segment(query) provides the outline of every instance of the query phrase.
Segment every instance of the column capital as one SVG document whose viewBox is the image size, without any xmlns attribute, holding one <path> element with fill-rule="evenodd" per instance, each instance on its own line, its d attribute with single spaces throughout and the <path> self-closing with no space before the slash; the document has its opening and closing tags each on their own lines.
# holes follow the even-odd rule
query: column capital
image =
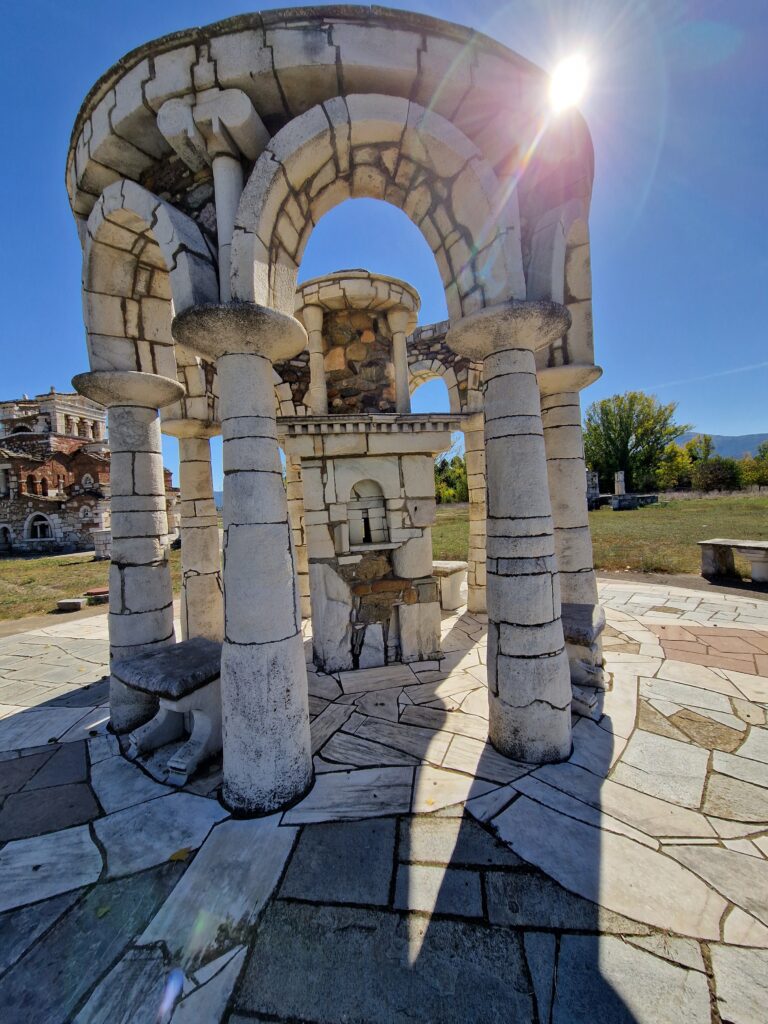
<svg viewBox="0 0 768 1024">
<path fill-rule="evenodd" d="M 153 408 L 158 409 L 178 401 L 185 396 L 185 387 L 177 381 L 160 375 L 136 371 L 92 371 L 76 375 L 72 380 L 72 385 L 78 393 L 108 408 L 115 406 L 132 406 Z"/>
<path fill-rule="evenodd" d="M 201 97 L 192 94 L 167 100 L 158 110 L 157 125 L 160 132 L 188 167 L 194 171 L 199 171 L 219 155 L 231 156 L 239 160 L 241 154 L 251 161 L 255 161 L 269 142 L 269 134 L 248 96 L 242 90 L 234 89 L 210 89 Z"/>
<path fill-rule="evenodd" d="M 307 334 L 303 326 L 292 316 L 252 302 L 235 302 L 228 304 L 207 304 L 187 309 L 175 317 L 172 323 L 172 332 L 174 339 L 204 358 L 215 360 L 224 355 L 237 354 L 262 355 L 273 363 L 291 358 L 303 350 L 307 344 Z"/>
<path fill-rule="evenodd" d="M 568 364 L 559 366 L 547 367 L 536 371 L 541 395 L 549 395 L 567 392 L 579 392 L 597 380 L 602 374 L 602 368 L 593 364 Z"/>
<path fill-rule="evenodd" d="M 446 344 L 459 354 L 473 360 L 482 360 L 494 351 L 517 348 L 530 350 L 534 352 L 566 334 L 571 322 L 571 315 L 565 306 L 549 300 L 526 301 L 522 300 L 511 300 L 505 303 L 486 308 L 463 318 L 452 325 L 446 336 Z"/>
<path fill-rule="evenodd" d="M 208 439 L 222 433 L 221 424 L 189 418 L 175 419 L 163 420 L 161 424 L 162 433 L 180 438 L 187 438 Z"/>
<path fill-rule="evenodd" d="M 322 331 L 325 310 L 321 305 L 315 304 L 307 304 L 297 311 L 297 316 L 303 324 L 307 332 Z"/>
<path fill-rule="evenodd" d="M 401 306 L 386 310 L 386 315 L 389 326 L 393 333 L 401 332 L 405 334 L 412 332 L 416 325 L 417 319 L 417 315 L 415 311 Z"/>
</svg>

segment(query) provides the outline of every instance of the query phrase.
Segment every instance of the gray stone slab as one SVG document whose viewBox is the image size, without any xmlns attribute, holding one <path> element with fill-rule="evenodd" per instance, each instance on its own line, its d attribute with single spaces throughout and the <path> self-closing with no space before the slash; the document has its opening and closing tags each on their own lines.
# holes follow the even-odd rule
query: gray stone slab
<svg viewBox="0 0 768 1024">
<path fill-rule="evenodd" d="M 52 740 L 57 740 L 76 724 L 83 716 L 83 708 L 42 708 L 28 709 L 0 720 L 0 751 L 16 750 L 43 745 Z"/>
<path fill-rule="evenodd" d="M 64 1024 L 72 1019 L 72 1012 L 82 998 L 110 969 L 134 935 L 140 931 L 168 894 L 183 872 L 182 864 L 167 864 L 135 877 L 98 885 L 82 900 L 60 919 L 47 935 L 0 980 L 0 1004 L 3 1008 L 3 1024 Z"/>
<path fill-rule="evenodd" d="M 353 712 L 353 707 L 340 704 L 330 704 L 312 721 L 311 726 L 312 754 L 317 753 L 331 736 L 347 721 Z"/>
<path fill-rule="evenodd" d="M 369 716 L 383 719 L 393 722 L 397 722 L 399 717 L 398 697 L 402 691 L 401 686 L 367 693 L 355 700 L 356 707 L 360 713 Z"/>
<path fill-rule="evenodd" d="M 138 767 L 128 762 L 121 756 L 114 756 L 94 764 L 91 770 L 91 781 L 95 794 L 107 814 L 174 792 L 171 788 L 158 783 L 148 776 Z"/>
<path fill-rule="evenodd" d="M 387 666 L 340 673 L 340 680 L 342 688 L 345 694 L 366 692 L 414 684 L 415 677 L 409 666 L 402 664 L 393 664 Z"/>
<path fill-rule="evenodd" d="M 220 670 L 222 644 L 202 637 L 195 637 L 176 644 L 149 651 L 126 659 L 115 661 L 112 666 L 112 673 L 131 687 L 156 695 L 179 699 L 218 678 Z"/>
<path fill-rule="evenodd" d="M 165 942 L 175 962 L 187 971 L 194 970 L 222 952 L 229 945 L 234 945 L 256 917 L 276 886 L 295 839 L 296 830 L 278 826 L 279 816 L 273 815 L 262 819 L 226 821 L 215 827 L 180 882 L 141 936 L 140 943 Z"/>
<path fill-rule="evenodd" d="M 139 871 L 163 862 L 180 849 L 196 849 L 202 844 L 213 825 L 227 817 L 228 813 L 216 801 L 184 793 L 175 793 L 112 814 L 96 822 L 94 827 L 99 840 L 106 850 L 108 877 L 115 877 Z"/>
<path fill-rule="evenodd" d="M 469 869 L 442 865 L 400 864 L 397 873 L 394 903 L 395 908 L 434 914 L 443 914 L 471 918 L 479 918 L 483 916 L 481 884 L 479 872 Z"/>
<path fill-rule="evenodd" d="M 323 748 L 322 755 L 324 759 L 341 764 L 365 767 L 402 765 L 419 765 L 419 758 L 380 743 L 341 731 L 330 738 Z"/>
<path fill-rule="evenodd" d="M 400 825 L 398 854 L 400 861 L 458 866 L 495 867 L 519 867 L 524 863 L 510 850 L 473 821 L 465 817 L 450 819 L 430 816 L 413 816 L 403 820 Z"/>
<path fill-rule="evenodd" d="M 130 949 L 107 975 L 103 978 L 72 1022 L 76 1024 L 157 1024 L 167 973 L 162 951 L 158 949 Z"/>
<path fill-rule="evenodd" d="M 696 746 L 639 730 L 634 733 L 612 775 L 613 781 L 656 797 L 693 808 L 699 808 L 704 787 L 709 757 L 709 752 Z"/>
<path fill-rule="evenodd" d="M 52 757 L 37 771 L 24 788 L 28 791 L 87 781 L 87 771 L 86 745 L 82 742 L 67 743 L 55 751 Z"/>
<path fill-rule="evenodd" d="M 519 937 L 510 931 L 467 922 L 405 918 L 386 912 L 343 907 L 321 907 L 276 901 L 263 916 L 239 991 L 235 997 L 235 1010 L 290 1019 L 367 1024 L 392 1024 L 396 1021 L 438 1021 L 442 1024 L 496 1024 L 500 1021 L 532 1021 L 532 1000 Z"/>
<path fill-rule="evenodd" d="M 410 806 L 414 769 L 402 767 L 388 767 L 329 773 L 318 776 L 310 793 L 297 805 L 284 813 L 283 820 L 285 824 L 304 824 L 327 821 L 355 820 L 370 817 L 407 813 Z"/>
<path fill-rule="evenodd" d="M 701 973 L 676 966 L 624 942 L 619 937 L 563 936 L 560 946 L 552 1020 L 553 1024 L 593 1024 L 598 1016 L 601 1024 L 693 1024 L 710 1024 L 709 992 L 706 979 Z"/>
<path fill-rule="evenodd" d="M 280 895 L 294 898 L 327 903 L 346 903 L 384 906 L 388 905 L 395 839 L 395 820 L 390 818 L 361 821 L 307 826 L 302 833 L 280 889 Z"/>
<path fill-rule="evenodd" d="M 718 938 L 720 919 L 726 907 L 725 902 L 689 871 L 680 871 L 672 859 L 624 836 L 583 823 L 522 796 L 493 820 L 494 826 L 519 856 L 538 867 L 573 892 L 634 920 L 699 938 Z"/>
<path fill-rule="evenodd" d="M 66 894 L 6 913 L 0 916 L 0 975 L 12 966 L 33 944 L 81 895 L 82 890 L 75 890 Z"/>
<path fill-rule="evenodd" d="M 451 736 L 440 731 L 390 722 L 374 718 L 365 718 L 355 731 L 355 735 L 381 743 L 417 757 L 421 760 L 432 762 L 439 765 L 446 753 Z"/>
<path fill-rule="evenodd" d="M 712 767 L 714 771 L 749 783 L 768 788 L 768 764 L 745 757 L 719 751 L 713 751 Z"/>
<path fill-rule="evenodd" d="M 38 790 L 29 791 L 8 795 L 0 813 L 0 841 L 21 839 L 70 828 L 93 820 L 101 813 L 90 788 L 85 782 Z"/>
<path fill-rule="evenodd" d="M 79 826 L 65 831 L 9 843 L 0 852 L 0 911 L 22 906 L 82 887 L 96 881 L 102 870 L 101 854 L 92 840 L 87 826 Z"/>
<path fill-rule="evenodd" d="M 674 846 L 666 848 L 666 852 L 698 875 L 724 896 L 768 926 L 768 861 L 714 846 Z"/>
<path fill-rule="evenodd" d="M 721 1020 L 730 1024 L 756 1024 L 765 1020 L 768 1003 L 768 950 L 742 949 L 719 945 L 710 948 L 717 993 L 717 1001 Z"/>
<path fill-rule="evenodd" d="M 738 755 L 743 757 L 752 759 L 764 763 L 768 763 L 768 728 L 752 727 L 747 738 L 738 751 Z"/>
<path fill-rule="evenodd" d="M 768 789 L 724 775 L 712 773 L 708 779 L 703 809 L 705 813 L 728 819 L 740 821 L 768 822 Z"/>
<path fill-rule="evenodd" d="M 45 752 L 6 760 L 0 763 L 0 798 L 19 791 L 26 785 L 50 758 L 57 748 Z"/>
<path fill-rule="evenodd" d="M 204 984 L 190 993 L 176 1006 L 170 1024 L 216 1024 L 221 1020 L 243 964 L 247 950 L 242 947 L 226 959 L 226 964 L 222 967 Z"/>
<path fill-rule="evenodd" d="M 523 936 L 525 952 L 533 984 L 537 1007 L 538 1020 L 549 1024 L 554 991 L 557 940 L 554 935 L 540 932 L 526 931 Z"/>
<path fill-rule="evenodd" d="M 556 882 L 539 872 L 528 870 L 515 872 L 489 871 L 485 878 L 488 920 L 494 924 L 528 928 L 600 931 L 627 934 L 646 934 L 651 931 L 647 926 L 605 909 L 566 890 Z"/>
</svg>

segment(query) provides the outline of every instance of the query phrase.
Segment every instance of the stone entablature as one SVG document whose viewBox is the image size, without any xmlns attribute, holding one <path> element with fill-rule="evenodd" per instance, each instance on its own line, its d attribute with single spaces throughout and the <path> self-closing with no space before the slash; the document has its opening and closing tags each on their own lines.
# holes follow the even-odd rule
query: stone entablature
<svg viewBox="0 0 768 1024">
<path fill-rule="evenodd" d="M 42 435 L 51 434 L 96 441 L 102 440 L 105 435 L 106 413 L 103 407 L 76 393 L 59 393 L 52 387 L 49 393 L 28 398 L 25 394 L 22 398 L 0 403 L 0 438 L 14 435 L 19 437 L 23 434 Z"/>
</svg>

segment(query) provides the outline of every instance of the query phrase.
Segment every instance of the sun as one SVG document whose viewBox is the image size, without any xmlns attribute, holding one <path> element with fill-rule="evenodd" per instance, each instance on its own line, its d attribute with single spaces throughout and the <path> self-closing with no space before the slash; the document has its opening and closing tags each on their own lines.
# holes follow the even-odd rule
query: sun
<svg viewBox="0 0 768 1024">
<path fill-rule="evenodd" d="M 574 54 L 560 61 L 552 74 L 550 82 L 550 102 L 554 112 L 559 112 L 579 103 L 585 92 L 589 75 L 589 71 L 586 59 L 581 54 Z"/>
</svg>

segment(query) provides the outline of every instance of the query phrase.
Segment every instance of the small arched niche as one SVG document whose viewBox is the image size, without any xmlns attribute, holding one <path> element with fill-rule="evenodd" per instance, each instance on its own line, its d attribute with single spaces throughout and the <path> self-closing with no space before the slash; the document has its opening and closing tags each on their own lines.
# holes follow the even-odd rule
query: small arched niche
<svg viewBox="0 0 768 1024">
<path fill-rule="evenodd" d="M 45 515 L 39 513 L 32 516 L 28 523 L 28 538 L 32 540 L 48 540 L 53 538 L 53 533 L 50 521 Z"/>
<path fill-rule="evenodd" d="M 363 480 L 353 486 L 347 506 L 350 548 L 370 545 L 374 546 L 388 543 L 389 537 L 386 515 L 386 505 L 384 495 L 379 484 L 372 480 Z"/>
</svg>

